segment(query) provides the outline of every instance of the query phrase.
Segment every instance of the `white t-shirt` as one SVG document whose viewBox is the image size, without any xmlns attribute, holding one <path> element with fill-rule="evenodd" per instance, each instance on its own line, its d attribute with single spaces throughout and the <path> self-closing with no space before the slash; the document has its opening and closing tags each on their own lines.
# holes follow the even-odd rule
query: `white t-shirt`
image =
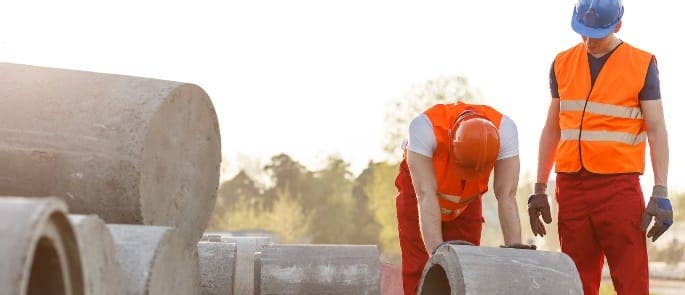
<svg viewBox="0 0 685 295">
<path fill-rule="evenodd" d="M 424 114 L 420 114 L 410 122 L 409 133 L 408 150 L 415 152 L 428 157 L 432 157 L 437 145 L 435 136 L 432 125 L 428 117 Z M 503 116 L 501 121 L 499 130 L 500 142 L 500 148 L 497 160 L 513 157 L 519 155 L 518 146 L 518 137 L 516 124 L 508 116 Z"/>
</svg>

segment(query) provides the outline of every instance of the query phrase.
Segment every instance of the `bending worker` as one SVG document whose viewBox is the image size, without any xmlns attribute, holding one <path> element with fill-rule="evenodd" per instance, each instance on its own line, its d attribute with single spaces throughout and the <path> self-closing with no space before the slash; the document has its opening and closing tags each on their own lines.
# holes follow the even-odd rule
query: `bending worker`
<svg viewBox="0 0 685 295">
<path fill-rule="evenodd" d="M 621 0 L 579 0 L 574 8 L 571 27 L 582 37 L 582 42 L 556 56 L 550 73 L 551 103 L 540 141 L 537 181 L 534 194 L 529 198 L 529 211 L 533 233 L 542 236 L 546 234 L 540 215 L 548 224 L 551 220 L 546 192 L 546 185 L 552 165 L 556 164 L 556 195 L 559 207 L 558 226 L 561 250 L 572 258 L 580 274 L 585 294 L 598 294 L 605 255 L 617 294 L 648 294 L 648 264 L 645 235 L 648 226 L 654 218 L 654 224 L 646 235 L 654 241 L 666 231 L 673 222 L 671 205 L 667 197 L 667 182 L 669 150 L 661 100 L 657 63 L 653 55 L 624 42 L 615 36 L 622 26 L 621 18 L 624 10 Z M 645 168 L 645 148 L 647 138 L 649 142 L 655 183 L 646 210 L 639 179 Z"/>
<path fill-rule="evenodd" d="M 519 173 L 518 142 L 516 126 L 512 120 L 488 106 L 464 104 L 460 102 L 455 104 L 438 104 L 416 117 L 410 124 L 408 145 L 405 150 L 405 157 L 400 165 L 396 183 L 398 191 L 396 202 L 402 260 L 403 285 L 405 294 L 416 294 L 422 271 L 429 257 L 444 241 L 459 240 L 479 246 L 483 222 L 481 196 L 487 191 L 489 177 L 494 167 L 494 190 L 498 201 L 500 221 L 506 247 L 532 248 L 521 244 L 520 224 L 515 197 Z"/>
</svg>

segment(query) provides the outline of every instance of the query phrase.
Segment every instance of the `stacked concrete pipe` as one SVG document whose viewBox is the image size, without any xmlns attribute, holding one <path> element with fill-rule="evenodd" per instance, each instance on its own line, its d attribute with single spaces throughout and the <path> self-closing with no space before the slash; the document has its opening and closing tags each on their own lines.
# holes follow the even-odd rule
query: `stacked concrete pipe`
<svg viewBox="0 0 685 295">
<path fill-rule="evenodd" d="M 124 275 L 120 265 L 116 258 L 116 254 L 114 242 L 109 230 L 102 220 L 94 215 L 70 215 L 69 219 L 75 230 L 82 261 L 82 268 L 84 273 L 85 289 L 85 294 L 100 295 L 115 295 L 124 294 Z"/>
<path fill-rule="evenodd" d="M 198 242 L 198 251 L 200 262 L 200 284 L 203 295 L 229 295 L 233 294 L 235 268 L 236 266 L 236 243 L 211 242 Z"/>
<path fill-rule="evenodd" d="M 443 245 L 431 258 L 425 266 L 419 288 L 419 294 L 429 295 L 448 294 L 491 294 L 495 295 L 538 294 L 584 294 L 578 273 L 572 260 L 564 253 L 541 251 L 469 246 Z"/>
<path fill-rule="evenodd" d="M 126 284 L 125 293 L 131 295 L 185 294 L 189 295 L 200 294 L 200 286 L 199 261 L 197 247 L 187 247 L 184 240 L 177 233 L 175 229 L 169 227 L 153 226 L 119 225 L 107 225 L 113 237 L 116 251 L 116 257 L 124 272 Z"/>
<path fill-rule="evenodd" d="M 58 196 L 68 204 L 71 214 L 96 214 L 109 223 L 156 225 L 178 228 L 180 236 L 194 249 L 206 226 L 215 201 L 219 178 L 220 140 L 218 123 L 214 108 L 207 94 L 198 85 L 133 77 L 0 63 L 0 100 L 3 106 L 0 110 L 0 162 L 4 164 L 0 172 L 0 195 L 35 196 Z"/>
<path fill-rule="evenodd" d="M 0 202 L 0 247 L 2 258 L 0 265 L 0 294 L 38 294 L 79 295 L 84 294 L 84 283 L 79 250 L 74 231 L 66 215 L 66 205 L 57 198 L 24 198 L 2 197 Z"/>
<path fill-rule="evenodd" d="M 255 254 L 255 294 L 343 294 L 380 295 L 380 261 L 377 246 L 353 245 L 267 245 Z"/>
<path fill-rule="evenodd" d="M 255 286 L 254 282 L 255 276 L 255 253 L 261 251 L 262 247 L 272 243 L 272 239 L 266 236 L 260 237 L 246 237 L 226 236 L 221 238 L 222 241 L 228 243 L 235 243 L 237 248 L 236 266 L 235 281 L 233 289 L 233 294 L 254 294 L 254 290 Z M 215 235 L 207 235 L 208 239 L 215 239 Z"/>
</svg>

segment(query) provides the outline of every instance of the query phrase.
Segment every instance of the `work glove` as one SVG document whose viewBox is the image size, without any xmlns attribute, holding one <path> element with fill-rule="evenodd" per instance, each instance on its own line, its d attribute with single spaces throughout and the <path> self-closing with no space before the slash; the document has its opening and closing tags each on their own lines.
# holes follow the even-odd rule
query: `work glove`
<svg viewBox="0 0 685 295">
<path fill-rule="evenodd" d="M 451 240 L 449 241 L 445 241 L 439 244 L 433 251 L 431 255 L 434 255 L 437 251 L 440 248 L 444 245 L 464 245 L 473 246 L 475 245 L 467 241 L 459 240 Z"/>
<path fill-rule="evenodd" d="M 548 224 L 552 221 L 550 208 L 546 193 L 546 184 L 536 183 L 535 185 L 534 194 L 531 195 L 528 200 L 528 213 L 529 215 L 531 228 L 535 236 L 539 235 L 539 236 L 543 237 L 546 235 L 546 231 L 544 225 L 540 220 L 540 215 L 542 215 L 544 222 Z"/>
<path fill-rule="evenodd" d="M 654 224 L 647 234 L 647 238 L 652 237 L 653 242 L 657 240 L 673 223 L 673 213 L 671 203 L 667 196 L 667 191 L 666 187 L 659 185 L 654 185 L 652 195 L 649 201 L 642 219 L 642 232 L 646 231 L 653 217 L 655 221 Z"/>
<path fill-rule="evenodd" d="M 529 245 L 518 243 L 514 243 L 514 244 L 499 246 L 502 248 L 525 249 L 523 250 L 535 250 L 537 249 L 536 245 Z"/>
</svg>

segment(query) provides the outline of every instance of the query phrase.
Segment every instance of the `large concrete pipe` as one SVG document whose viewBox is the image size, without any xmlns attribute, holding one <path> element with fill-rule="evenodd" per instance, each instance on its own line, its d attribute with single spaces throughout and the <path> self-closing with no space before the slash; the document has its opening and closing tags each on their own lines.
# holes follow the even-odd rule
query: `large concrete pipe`
<svg viewBox="0 0 685 295">
<path fill-rule="evenodd" d="M 198 251 L 200 262 L 200 284 L 203 295 L 229 295 L 234 294 L 233 290 L 236 259 L 236 243 L 211 242 L 198 242 Z"/>
<path fill-rule="evenodd" d="M 223 242 L 231 243 L 235 243 L 237 248 L 237 254 L 235 280 L 233 294 L 254 294 L 254 280 L 255 272 L 254 268 L 255 264 L 255 253 L 261 250 L 262 246 L 271 244 L 272 241 L 270 237 L 241 237 L 230 236 L 221 238 Z M 208 235 L 208 239 L 215 239 L 214 235 Z"/>
<path fill-rule="evenodd" d="M 114 225 L 107 225 L 114 239 L 117 259 L 123 269 L 125 282 L 125 293 L 129 295 L 151 295 L 182 294 L 195 295 L 200 294 L 199 275 L 199 260 L 196 246 L 188 247 L 173 228 L 156 226 Z"/>
<path fill-rule="evenodd" d="M 60 200 L 56 198 L 24 198 L 2 197 L 0 201 L 0 252 L 2 256 L 0 263 L 0 293 L 15 295 L 35 294 L 76 295 L 84 294 L 84 284 L 79 251 L 74 231 L 66 215 L 66 205 Z"/>
<path fill-rule="evenodd" d="M 255 256 L 255 294 L 380 294 L 380 260 L 377 246 L 347 245 L 268 245 L 261 248 L 261 252 L 257 252 Z"/>
<path fill-rule="evenodd" d="M 564 253 L 552 252 L 485 247 L 444 245 L 431 258 L 425 266 L 419 288 L 419 294 L 429 295 L 434 294 L 491 294 L 495 295 L 536 294 L 584 294 L 578 273 L 572 260 Z"/>
<path fill-rule="evenodd" d="M 112 236 L 108 228 L 100 218 L 94 215 L 69 215 L 69 219 L 75 230 L 82 261 L 82 267 L 84 275 L 85 287 L 85 293 L 95 295 L 118 295 L 124 293 L 124 284 L 123 273 L 120 265 L 116 258 L 116 252 Z"/>
<path fill-rule="evenodd" d="M 0 63 L 0 100 L 2 104 L 0 111 L 0 194 L 28 196 L 58 196 L 66 201 L 72 214 L 97 214 L 108 223 L 159 225 L 177 227 L 193 248 L 200 238 L 214 205 L 219 177 L 220 151 L 220 137 L 216 114 L 209 97 L 200 87 L 190 84 L 133 77 Z"/>
</svg>

